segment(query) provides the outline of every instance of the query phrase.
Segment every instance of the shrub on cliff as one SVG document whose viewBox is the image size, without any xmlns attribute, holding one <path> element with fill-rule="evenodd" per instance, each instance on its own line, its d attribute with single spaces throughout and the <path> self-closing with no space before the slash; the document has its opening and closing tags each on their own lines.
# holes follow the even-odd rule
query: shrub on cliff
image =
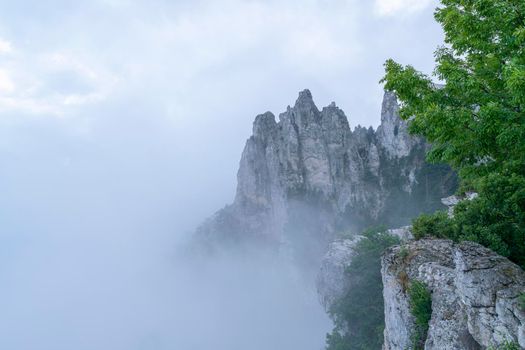
<svg viewBox="0 0 525 350">
<path fill-rule="evenodd" d="M 411 230 L 413 234 L 415 239 L 419 239 L 427 237 L 448 238 L 454 238 L 454 231 L 446 212 L 440 211 L 431 214 L 423 214 L 413 220 Z"/>
<path fill-rule="evenodd" d="M 497 346 L 495 346 L 489 347 L 488 350 L 520 350 L 520 346 L 513 342 L 507 341 Z"/>
<path fill-rule="evenodd" d="M 479 189 L 479 196 L 473 200 L 460 202 L 454 209 L 454 218 L 449 218 L 444 211 L 428 215 L 423 215 L 413 220 L 413 233 L 415 238 L 419 239 L 428 236 L 443 238 L 449 238 L 457 241 L 466 240 L 477 242 L 492 249 L 499 254 L 507 257 L 521 266 L 525 268 L 525 178 L 510 172 L 489 174 L 480 181 Z"/>
<path fill-rule="evenodd" d="M 415 323 L 414 333 L 412 335 L 413 350 L 423 349 L 426 339 L 432 312 L 431 294 L 428 290 L 425 284 L 419 281 L 412 281 L 408 290 L 410 309 L 412 316 L 414 317 Z"/>
</svg>

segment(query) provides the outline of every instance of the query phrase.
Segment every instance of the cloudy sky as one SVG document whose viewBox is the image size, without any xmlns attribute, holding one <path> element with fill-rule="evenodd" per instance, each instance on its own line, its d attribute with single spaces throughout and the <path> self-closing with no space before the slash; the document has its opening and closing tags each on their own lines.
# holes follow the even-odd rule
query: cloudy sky
<svg viewBox="0 0 525 350">
<path fill-rule="evenodd" d="M 379 125 L 382 65 L 390 57 L 428 72 L 432 70 L 433 51 L 442 40 L 442 31 L 432 18 L 435 0 L 163 0 L 19 1 L 0 0 L 0 285 L 0 310 L 0 346 L 14 349 L 27 334 L 27 327 L 40 330 L 33 341 L 46 343 L 39 348 L 59 349 L 51 336 L 70 322 L 68 311 L 91 297 L 88 286 L 99 285 L 120 276 L 110 294 L 99 288 L 92 292 L 101 300 L 118 300 L 128 284 L 140 287 L 148 270 L 161 264 L 155 257 L 168 255 L 173 243 L 206 217 L 233 199 L 238 161 L 255 116 L 268 110 L 279 113 L 296 100 L 298 91 L 309 87 L 319 108 L 334 101 L 345 111 L 352 125 Z M 149 290 L 127 296 L 129 303 L 154 297 Z M 130 349 L 124 335 L 113 342 L 111 349 Z M 144 326 L 138 321 L 114 334 L 132 333 Z M 69 348 L 82 349 L 75 342 L 86 334 L 72 332 Z M 83 309 L 89 322 L 100 324 L 100 320 Z M 112 314 L 116 320 L 123 309 L 116 307 Z M 93 307 L 109 307 L 104 302 Z M 166 280 L 161 272 L 157 280 Z"/>
<path fill-rule="evenodd" d="M 352 125 L 378 125 L 382 90 L 378 82 L 382 76 L 384 60 L 391 57 L 403 63 L 410 63 L 427 72 L 432 69 L 433 51 L 442 39 L 441 31 L 431 16 L 436 3 L 432 0 L 303 0 L 299 1 L 249 0 L 134 1 L 118 0 L 66 1 L 61 0 L 31 1 L 0 1 L 0 156 L 8 176 L 12 166 L 27 166 L 30 173 L 31 164 L 10 164 L 5 162 L 20 160 L 28 152 L 47 152 L 53 159 L 44 164 L 58 171 L 73 168 L 86 159 L 75 152 L 83 148 L 97 159 L 96 152 L 111 153 L 137 161 L 130 167 L 169 167 L 176 172 L 165 176 L 173 184 L 198 179 L 201 191 L 185 194 L 184 202 L 213 191 L 214 199 L 201 211 L 202 215 L 232 197 L 237 164 L 244 141 L 249 136 L 254 115 L 270 110 L 277 114 L 295 101 L 298 91 L 309 87 L 319 107 L 334 101 L 345 111 Z M 42 156 L 35 161 L 45 162 Z"/>
<path fill-rule="evenodd" d="M 1 113 L 38 115 L 73 116 L 83 109 L 122 99 L 140 98 L 136 103 L 149 102 L 158 105 L 164 117 L 182 125 L 200 112 L 207 119 L 217 118 L 226 110 L 241 109 L 251 116 L 259 108 L 282 108 L 302 88 L 311 87 L 322 104 L 334 98 L 352 114 L 353 123 L 376 124 L 377 101 L 381 92 L 377 82 L 381 75 L 381 65 L 387 57 L 410 61 L 428 70 L 433 51 L 440 38 L 440 30 L 431 20 L 431 11 L 435 4 L 433 0 L 383 0 L 369 1 L 347 0 L 261 1 L 252 0 L 198 1 L 149 1 L 99 0 L 72 3 L 67 0 L 6 2 L 1 3 L 0 45 L 1 63 L 0 69 Z"/>
</svg>

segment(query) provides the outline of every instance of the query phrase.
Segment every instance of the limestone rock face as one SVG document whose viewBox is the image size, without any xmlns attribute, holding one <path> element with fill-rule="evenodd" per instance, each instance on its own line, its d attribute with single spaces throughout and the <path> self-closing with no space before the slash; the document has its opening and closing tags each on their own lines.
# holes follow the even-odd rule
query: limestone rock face
<svg viewBox="0 0 525 350">
<path fill-rule="evenodd" d="M 443 207 L 439 199 L 452 193 L 456 184 L 455 176 L 448 167 L 427 164 L 424 159 L 427 146 L 424 140 L 408 135 L 406 123 L 399 118 L 397 100 L 393 94 L 386 92 L 383 103 L 381 123 L 377 131 L 359 126 L 352 131 L 344 112 L 333 103 L 319 111 L 309 90 L 301 91 L 295 105 L 279 115 L 278 122 L 271 112 L 257 116 L 253 125 L 253 134 L 247 141 L 241 159 L 237 178 L 238 184 L 234 202 L 218 212 L 197 230 L 198 239 L 211 242 L 263 241 L 281 248 L 290 247 L 305 256 L 322 257 L 335 231 L 349 229 L 358 233 L 362 228 L 381 223 L 394 228 L 407 224 L 411 218 L 423 211 L 430 212 Z"/>
<path fill-rule="evenodd" d="M 419 140 L 409 136 L 406 123 L 399 118 L 399 106 L 395 94 L 391 92 L 386 92 L 382 103 L 381 124 L 377 130 L 377 136 L 386 151 L 390 156 L 399 158 L 408 156 Z"/>
<path fill-rule="evenodd" d="M 486 248 L 475 243 L 467 242 L 457 244 L 447 240 L 427 240 L 415 241 L 388 249 L 382 257 L 383 292 L 385 304 L 385 314 L 384 349 L 389 350 L 411 348 L 411 336 L 414 329 L 414 321 L 410 311 L 407 289 L 411 281 L 418 280 L 426 284 L 432 296 L 432 314 L 424 349 L 483 349 L 509 341 L 519 343 L 521 347 L 525 347 L 525 314 L 519 304 L 519 296 L 525 289 L 525 273 L 516 265 Z"/>
</svg>

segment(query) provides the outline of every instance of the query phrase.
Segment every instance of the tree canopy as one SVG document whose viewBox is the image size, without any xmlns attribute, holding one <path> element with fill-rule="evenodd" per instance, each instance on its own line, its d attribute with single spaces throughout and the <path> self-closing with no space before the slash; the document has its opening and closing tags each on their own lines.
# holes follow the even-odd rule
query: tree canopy
<svg viewBox="0 0 525 350">
<path fill-rule="evenodd" d="M 453 228 L 452 238 L 475 240 L 525 266 L 525 0 L 441 0 L 441 5 L 436 9 L 435 18 L 442 26 L 445 34 L 445 43 L 435 51 L 436 66 L 432 75 L 426 75 L 409 65 L 402 65 L 389 59 L 385 64 L 386 73 L 382 81 L 387 89 L 396 93 L 401 102 L 401 118 L 408 120 L 411 132 L 424 136 L 433 145 L 427 157 L 432 161 L 449 163 L 458 171 L 462 182 L 461 191 L 471 190 L 479 193 L 479 197 L 468 203 L 463 203 L 455 210 L 456 214 L 450 224 Z"/>
</svg>

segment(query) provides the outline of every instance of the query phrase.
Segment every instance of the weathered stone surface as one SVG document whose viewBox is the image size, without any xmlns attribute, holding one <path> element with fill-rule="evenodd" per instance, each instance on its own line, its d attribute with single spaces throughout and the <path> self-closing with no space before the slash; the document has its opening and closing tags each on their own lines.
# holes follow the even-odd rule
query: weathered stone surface
<svg viewBox="0 0 525 350">
<path fill-rule="evenodd" d="M 469 331 L 477 342 L 483 345 L 498 344 L 506 340 L 510 340 L 519 343 L 521 347 L 525 348 L 525 314 L 519 304 L 519 295 L 525 291 L 525 274 L 523 270 L 505 258 L 497 255 L 490 250 L 473 243 L 463 243 L 458 246 L 455 253 L 456 275 L 456 287 L 467 314 Z"/>
<path fill-rule="evenodd" d="M 347 278 L 345 272 L 355 254 L 355 248 L 357 244 L 363 237 L 361 236 L 356 236 L 350 239 L 338 239 L 331 243 L 328 250 L 323 259 L 316 281 L 317 291 L 321 303 L 328 312 L 335 301 L 341 299 L 352 286 L 352 281 Z"/>
<path fill-rule="evenodd" d="M 390 156 L 399 158 L 408 156 L 419 140 L 410 136 L 407 129 L 407 124 L 399 118 L 399 106 L 395 94 L 391 92 L 386 92 L 382 103 L 381 124 L 377 130 L 377 135 L 378 139 Z"/>
<path fill-rule="evenodd" d="M 387 230 L 387 233 L 396 237 L 400 239 L 400 241 L 405 242 L 413 239 L 413 234 L 411 230 L 412 226 L 403 226 L 403 227 L 392 229 Z"/>
<path fill-rule="evenodd" d="M 414 321 L 410 311 L 407 289 L 413 279 L 424 282 L 432 294 L 432 312 L 425 349 L 483 349 L 508 341 L 519 342 L 521 347 L 525 347 L 524 337 L 525 313 L 520 309 L 518 297 L 525 289 L 525 274 L 518 266 L 476 243 L 467 242 L 456 244 L 448 240 L 419 240 L 388 249 L 383 256 L 382 261 L 383 292 L 385 303 L 385 316 L 384 349 L 390 350 L 411 348 L 411 338 L 414 328 Z"/>
</svg>

